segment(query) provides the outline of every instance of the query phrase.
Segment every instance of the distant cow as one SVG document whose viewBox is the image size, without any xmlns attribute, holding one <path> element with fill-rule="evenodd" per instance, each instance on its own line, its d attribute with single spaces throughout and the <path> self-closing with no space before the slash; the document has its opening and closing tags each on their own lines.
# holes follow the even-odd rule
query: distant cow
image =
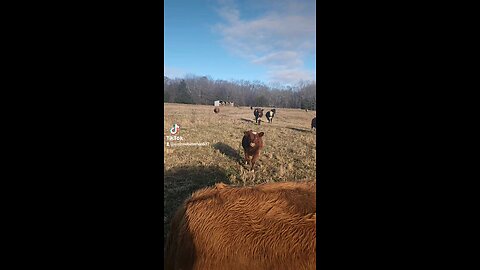
<svg viewBox="0 0 480 270">
<path fill-rule="evenodd" d="M 219 111 L 219 108 L 215 108 L 214 111 L 215 113 L 219 113 L 220 109 Z"/>
<path fill-rule="evenodd" d="M 212 187 L 202 189 L 195 192 L 179 207 L 171 222 L 171 227 L 166 243 L 164 269 L 171 270 L 191 270 L 260 269 L 305 270 L 316 269 L 316 182 L 282 182 L 261 184 L 253 187 L 233 187 L 220 183 Z"/>
<path fill-rule="evenodd" d="M 312 119 L 311 124 L 311 129 L 315 128 L 316 130 L 316 117 Z"/>
<path fill-rule="evenodd" d="M 264 109 L 257 108 L 254 110 L 255 122 L 258 124 L 262 123 L 261 122 L 261 118 L 263 117 L 263 113 Z M 260 122 L 259 120 L 260 118 Z"/>
<path fill-rule="evenodd" d="M 268 122 L 271 123 L 272 123 L 274 115 L 275 115 L 276 110 L 274 109 L 273 109 L 269 111 L 265 114 Z"/>
<path fill-rule="evenodd" d="M 251 110 L 253 110 L 253 107 L 250 107 Z"/>
<path fill-rule="evenodd" d="M 251 170 L 253 170 L 255 162 L 258 160 L 260 155 L 260 151 L 264 146 L 262 138 L 264 136 L 264 132 L 261 132 L 257 134 L 258 133 L 251 130 L 244 132 L 244 136 L 242 139 L 242 146 L 244 150 L 245 156 L 245 161 L 247 165 L 249 161 L 251 158 Z"/>
</svg>

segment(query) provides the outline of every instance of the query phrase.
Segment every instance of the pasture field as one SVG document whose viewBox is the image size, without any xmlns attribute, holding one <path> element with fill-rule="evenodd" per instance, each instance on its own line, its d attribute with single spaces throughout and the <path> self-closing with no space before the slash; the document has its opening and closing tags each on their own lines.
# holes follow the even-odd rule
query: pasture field
<svg viewBox="0 0 480 270">
<path fill-rule="evenodd" d="M 272 123 L 268 123 L 265 114 L 271 107 L 264 107 L 264 114 L 261 125 L 256 125 L 253 111 L 248 107 L 241 107 L 221 106 L 219 114 L 214 114 L 214 105 L 197 105 L 164 103 L 164 243 L 169 229 L 169 222 L 178 206 L 195 190 L 221 182 L 228 184 L 241 186 L 252 185 L 269 182 L 309 180 L 316 180 L 316 132 L 310 129 L 311 120 L 316 116 L 316 111 L 276 108 L 276 113 Z M 242 137 L 247 130 L 266 133 L 263 137 L 264 145 L 254 171 L 250 171 L 250 165 L 245 165 L 243 149 L 241 145 Z M 171 136 L 170 131 L 174 124 L 180 125 L 180 130 L 176 136 L 182 136 L 182 141 L 168 141 L 166 136 Z M 167 146 L 167 142 L 180 143 L 204 143 L 204 146 Z"/>
</svg>

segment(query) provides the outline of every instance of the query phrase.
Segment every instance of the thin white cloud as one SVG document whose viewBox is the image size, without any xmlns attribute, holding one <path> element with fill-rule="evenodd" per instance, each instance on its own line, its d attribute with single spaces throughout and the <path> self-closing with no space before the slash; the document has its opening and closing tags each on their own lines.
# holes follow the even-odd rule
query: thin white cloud
<svg viewBox="0 0 480 270">
<path fill-rule="evenodd" d="M 281 70 L 272 70 L 268 72 L 268 75 L 271 80 L 275 82 L 278 82 L 286 84 L 292 84 L 296 83 L 300 81 L 311 81 L 315 80 L 315 73 L 307 70 L 299 69 L 285 69 Z"/>
<path fill-rule="evenodd" d="M 259 64 L 267 65 L 279 68 L 297 67 L 301 67 L 303 65 L 303 61 L 301 61 L 299 53 L 292 51 L 281 51 L 279 52 L 274 52 L 264 56 L 256 58 L 257 59 L 252 60 L 252 63 Z"/>
<path fill-rule="evenodd" d="M 257 9 L 269 7 L 260 17 L 248 19 L 242 19 L 239 9 L 234 1 L 230 0 L 219 1 L 220 7 L 216 10 L 225 21 L 215 26 L 214 30 L 221 35 L 224 46 L 235 55 L 246 58 L 252 63 L 265 66 L 268 71 L 269 79 L 273 81 L 280 81 L 286 83 L 294 83 L 298 80 L 314 80 L 314 73 L 305 69 L 303 59 L 307 56 L 313 57 L 316 53 L 316 24 L 315 1 L 300 1 L 282 0 L 276 1 L 260 0 L 256 5 Z"/>
<path fill-rule="evenodd" d="M 218 0 L 220 7 L 216 9 L 218 10 L 217 11 L 222 18 L 229 22 L 234 23 L 238 21 L 239 19 L 240 14 L 233 0 Z"/>
<path fill-rule="evenodd" d="M 164 63 L 164 76 L 166 76 L 170 78 L 184 78 L 187 73 L 187 72 L 181 69 L 173 67 L 167 67 Z"/>
</svg>

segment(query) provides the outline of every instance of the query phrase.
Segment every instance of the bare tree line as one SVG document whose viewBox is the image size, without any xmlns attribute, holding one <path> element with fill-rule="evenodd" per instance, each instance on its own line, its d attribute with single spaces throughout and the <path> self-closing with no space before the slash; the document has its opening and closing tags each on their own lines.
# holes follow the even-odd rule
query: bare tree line
<svg viewBox="0 0 480 270">
<path fill-rule="evenodd" d="M 287 87 L 279 85 L 267 85 L 261 82 L 257 81 L 252 82 L 244 80 L 229 81 L 221 80 L 214 80 L 210 77 L 204 76 L 187 75 L 182 79 L 177 78 L 173 79 L 164 76 L 164 102 L 194 104 L 213 105 L 214 100 L 223 100 L 235 103 L 236 106 L 273 106 L 287 108 L 299 108 L 312 110 L 316 110 L 316 83 L 309 81 L 302 81 L 291 87 Z"/>
</svg>

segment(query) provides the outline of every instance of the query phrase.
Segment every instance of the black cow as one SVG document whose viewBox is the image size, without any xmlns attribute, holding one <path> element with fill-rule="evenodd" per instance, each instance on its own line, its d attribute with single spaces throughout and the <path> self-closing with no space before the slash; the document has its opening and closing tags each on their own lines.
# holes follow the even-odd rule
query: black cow
<svg viewBox="0 0 480 270">
<path fill-rule="evenodd" d="M 256 108 L 254 111 L 255 121 L 259 126 L 261 122 L 261 116 L 262 118 L 264 109 Z"/>
<path fill-rule="evenodd" d="M 316 117 L 312 119 L 311 124 L 311 129 L 315 128 L 316 130 Z"/>
</svg>

